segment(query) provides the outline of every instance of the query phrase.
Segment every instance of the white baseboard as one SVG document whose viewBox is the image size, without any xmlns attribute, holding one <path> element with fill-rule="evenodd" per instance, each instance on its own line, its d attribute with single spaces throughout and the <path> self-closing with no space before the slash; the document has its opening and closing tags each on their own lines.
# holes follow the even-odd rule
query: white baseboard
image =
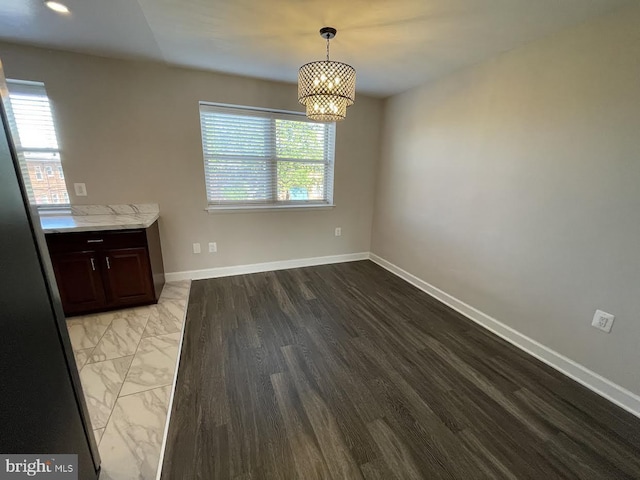
<svg viewBox="0 0 640 480">
<path fill-rule="evenodd" d="M 369 259 L 369 252 L 356 253 L 296 259 L 225 267 L 220 267 L 207 269 L 177 272 L 166 273 L 165 276 L 166 281 L 193 280 L 222 277 L 295 268 L 346 262 Z"/>
<path fill-rule="evenodd" d="M 485 328 L 548 365 L 569 377 L 634 415 L 640 418 L 640 396 L 616 384 L 570 359 L 532 339 L 432 285 L 375 254 L 371 253 L 370 259 L 382 267 L 401 278 Z"/>
</svg>

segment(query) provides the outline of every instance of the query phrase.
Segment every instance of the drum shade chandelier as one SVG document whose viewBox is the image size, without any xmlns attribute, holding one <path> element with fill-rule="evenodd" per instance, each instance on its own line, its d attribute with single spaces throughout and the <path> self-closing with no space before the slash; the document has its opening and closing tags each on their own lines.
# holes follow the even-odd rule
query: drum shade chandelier
<svg viewBox="0 0 640 480">
<path fill-rule="evenodd" d="M 355 98 L 355 92 L 356 70 L 351 66 L 342 62 L 330 61 L 329 56 L 329 41 L 335 37 L 337 30 L 331 27 L 324 27 L 320 30 L 320 34 L 326 41 L 326 60 L 310 62 L 300 67 L 298 78 L 298 101 L 306 107 L 306 114 L 309 119 L 320 122 L 333 122 L 343 120 L 346 116 L 346 108 L 354 104 Z"/>
</svg>

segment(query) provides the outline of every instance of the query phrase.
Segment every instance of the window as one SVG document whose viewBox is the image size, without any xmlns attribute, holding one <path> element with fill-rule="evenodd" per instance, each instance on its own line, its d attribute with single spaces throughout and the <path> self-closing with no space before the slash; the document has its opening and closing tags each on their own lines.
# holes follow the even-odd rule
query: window
<svg viewBox="0 0 640 480">
<path fill-rule="evenodd" d="M 15 80 L 6 80 L 9 92 L 9 101 L 7 107 L 9 123 L 22 171 L 24 181 L 30 201 L 39 205 L 68 204 L 69 200 L 61 164 L 58 142 L 50 103 L 44 85 L 38 82 L 31 82 Z M 58 170 L 58 178 L 53 174 Z M 46 178 L 42 177 L 45 170 Z"/>
<path fill-rule="evenodd" d="M 201 103 L 200 110 L 207 199 L 211 209 L 310 206 L 331 205 L 333 200 L 333 188 L 335 124 L 312 123 L 302 114 L 243 107 L 216 105 Z"/>
</svg>

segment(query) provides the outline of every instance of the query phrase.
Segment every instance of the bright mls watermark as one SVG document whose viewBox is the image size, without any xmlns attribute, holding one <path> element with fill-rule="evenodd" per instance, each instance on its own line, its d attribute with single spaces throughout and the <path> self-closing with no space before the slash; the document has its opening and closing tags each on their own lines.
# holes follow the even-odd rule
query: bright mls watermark
<svg viewBox="0 0 640 480">
<path fill-rule="evenodd" d="M 76 454 L 47 455 L 6 455 L 0 454 L 0 480 L 37 479 L 60 480 L 78 480 L 78 458 Z"/>
</svg>

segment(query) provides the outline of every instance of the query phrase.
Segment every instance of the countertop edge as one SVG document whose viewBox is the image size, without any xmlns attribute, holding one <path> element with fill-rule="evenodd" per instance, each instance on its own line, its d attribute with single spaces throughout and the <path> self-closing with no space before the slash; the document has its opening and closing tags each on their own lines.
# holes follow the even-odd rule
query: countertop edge
<svg viewBox="0 0 640 480">
<path fill-rule="evenodd" d="M 144 217 L 137 221 L 133 221 L 130 223 L 120 224 L 122 223 L 111 223 L 84 225 L 57 226 L 51 227 L 46 227 L 42 225 L 42 220 L 47 218 L 45 217 L 41 217 L 41 227 L 44 234 L 63 233 L 85 232 L 98 231 L 111 231 L 137 229 L 142 228 L 146 229 L 155 223 L 159 218 L 159 213 L 144 214 Z M 79 216 L 79 218 L 83 218 L 85 219 L 91 216 Z"/>
</svg>

